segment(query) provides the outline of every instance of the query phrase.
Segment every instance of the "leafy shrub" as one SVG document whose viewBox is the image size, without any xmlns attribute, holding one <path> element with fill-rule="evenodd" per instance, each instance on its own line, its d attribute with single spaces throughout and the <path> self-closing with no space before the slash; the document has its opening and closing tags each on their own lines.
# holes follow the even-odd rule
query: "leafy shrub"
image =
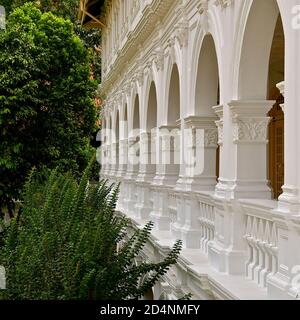
<svg viewBox="0 0 300 320">
<path fill-rule="evenodd" d="M 79 182 L 70 174 L 59 174 L 56 170 L 52 171 L 50 176 L 45 184 L 41 184 L 37 174 L 33 171 L 26 183 L 23 196 L 23 206 L 21 215 L 12 219 L 10 225 L 4 230 L 0 252 L 0 263 L 6 267 L 7 277 L 7 290 L 0 291 L 1 298 L 12 299 L 135 299 L 144 295 L 176 261 L 181 248 L 181 243 L 177 242 L 164 260 L 159 263 L 152 263 L 142 262 L 139 266 L 134 263 L 135 259 L 139 258 L 141 251 L 148 240 L 152 226 L 150 222 L 130 235 L 127 233 L 129 222 L 128 218 L 116 216 L 115 209 L 118 192 L 118 187 L 103 181 L 93 184 L 89 183 L 89 175 L 93 164 L 91 162 Z"/>
</svg>

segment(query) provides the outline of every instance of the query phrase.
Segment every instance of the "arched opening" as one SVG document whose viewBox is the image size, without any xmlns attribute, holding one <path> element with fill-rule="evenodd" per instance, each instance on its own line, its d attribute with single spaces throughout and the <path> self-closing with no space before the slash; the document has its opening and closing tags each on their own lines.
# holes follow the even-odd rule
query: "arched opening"
<svg viewBox="0 0 300 320">
<path fill-rule="evenodd" d="M 156 139 L 157 117 L 157 100 L 156 87 L 154 82 L 152 80 L 150 87 L 148 99 L 147 114 L 147 121 L 146 125 L 147 131 L 147 143 L 146 158 L 147 156 L 146 162 L 148 166 L 147 167 L 146 171 L 152 175 L 156 174 L 155 173 L 156 167 Z"/>
<path fill-rule="evenodd" d="M 110 114 L 109 118 L 108 129 L 109 129 L 108 136 L 108 142 L 110 147 L 111 147 L 112 141 L 112 117 Z"/>
<path fill-rule="evenodd" d="M 201 51 L 199 57 L 196 86 L 195 103 L 195 116 L 215 116 L 214 112 L 212 107 L 219 104 L 219 77 L 217 56 L 214 41 L 212 35 L 207 35 L 204 39 L 202 45 Z"/>
<path fill-rule="evenodd" d="M 195 103 L 195 115 L 199 117 L 209 119 L 209 117 L 215 118 L 216 116 L 212 107 L 216 106 L 220 104 L 219 74 L 218 61 L 214 40 L 211 34 L 209 34 L 204 37 L 198 61 L 198 65 L 196 82 Z M 210 161 L 217 181 L 219 177 L 219 166 L 220 148 L 219 144 L 209 159 L 205 159 L 205 161 Z M 210 121 L 211 126 L 216 128 L 214 120 Z"/>
<path fill-rule="evenodd" d="M 168 174 L 172 181 L 171 183 L 174 184 L 177 180 L 179 174 L 180 168 L 180 139 L 179 132 L 180 122 L 179 124 L 180 116 L 180 81 L 178 68 L 176 64 L 173 64 L 170 80 L 168 96 L 168 101 L 167 128 L 168 132 L 165 133 L 164 152 L 164 164 L 166 169 L 166 173 Z"/>
<path fill-rule="evenodd" d="M 274 34 L 270 56 L 268 84 L 268 99 L 277 101 L 276 102 L 268 114 L 271 119 L 268 130 L 269 138 L 269 146 L 268 151 L 269 161 L 269 178 L 273 193 L 273 197 L 277 200 L 282 192 L 282 187 L 284 183 L 284 113 L 280 105 L 284 103 L 284 97 L 280 92 L 276 85 L 284 80 L 284 34 L 281 17 L 279 14 Z"/>
<path fill-rule="evenodd" d="M 137 94 L 135 97 L 134 103 L 133 116 L 133 129 L 139 129 L 140 127 L 140 121 L 139 104 L 139 98 Z"/>
<path fill-rule="evenodd" d="M 156 128 L 157 124 L 157 102 L 156 87 L 154 82 L 152 80 L 150 87 L 148 100 L 147 115 L 147 131 L 149 132 L 154 128 Z"/>
<path fill-rule="evenodd" d="M 178 68 L 176 64 L 174 64 L 172 70 L 170 81 L 169 91 L 168 98 L 168 126 L 175 126 L 177 125 L 177 121 L 180 117 L 180 84 Z"/>
<path fill-rule="evenodd" d="M 115 134 L 116 150 L 115 149 L 116 155 L 116 164 L 118 167 L 119 161 L 119 110 L 117 110 L 116 122 L 115 129 L 116 127 L 115 131 L 116 130 Z"/>
<path fill-rule="evenodd" d="M 128 111 L 127 104 L 125 104 L 124 113 L 123 129 L 123 138 L 126 139 L 128 138 Z"/>
<path fill-rule="evenodd" d="M 136 94 L 134 101 L 133 112 L 133 120 L 132 127 L 133 131 L 130 133 L 130 137 L 128 137 L 132 140 L 129 142 L 129 150 L 133 167 L 133 172 L 137 173 L 139 169 L 140 159 L 140 149 L 139 145 L 140 139 L 140 115 L 139 96 Z"/>
<path fill-rule="evenodd" d="M 239 98 L 245 100 L 265 100 L 267 95 L 270 53 L 274 36 L 274 31 L 278 20 L 279 10 L 276 0 L 254 0 L 249 13 L 244 35 L 239 74 Z"/>
<path fill-rule="evenodd" d="M 268 146 L 265 159 L 267 176 L 272 192 L 273 198 L 277 199 L 282 192 L 281 188 L 284 181 L 284 114 L 279 104 L 283 103 L 283 98 L 276 86 L 280 82 L 284 81 L 284 49 L 285 43 L 283 26 L 278 5 L 276 0 L 254 0 L 249 13 L 244 36 L 240 65 L 239 82 L 239 88 L 238 92 L 240 100 L 249 101 L 260 101 L 267 100 L 264 106 L 268 106 L 267 116 L 271 118 L 267 128 L 268 138 Z M 270 103 L 273 100 L 277 102 L 270 108 Z"/>
</svg>

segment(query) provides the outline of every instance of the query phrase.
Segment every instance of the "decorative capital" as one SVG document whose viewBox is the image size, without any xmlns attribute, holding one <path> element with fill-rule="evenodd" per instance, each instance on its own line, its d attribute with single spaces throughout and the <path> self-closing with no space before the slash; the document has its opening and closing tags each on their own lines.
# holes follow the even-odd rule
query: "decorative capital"
<svg viewBox="0 0 300 320">
<path fill-rule="evenodd" d="M 199 15 L 206 14 L 208 10 L 208 0 L 200 0 L 200 2 L 198 6 L 197 5 L 198 12 L 201 14 Z"/>
<path fill-rule="evenodd" d="M 218 143 L 221 147 L 223 144 L 223 105 L 216 105 L 218 106 L 214 106 L 213 109 L 216 114 L 219 118 L 221 120 L 215 121 L 216 127 L 217 125 L 218 137 Z"/>
<path fill-rule="evenodd" d="M 215 0 L 214 4 L 217 6 L 221 6 L 222 9 L 224 9 L 228 7 L 232 4 L 234 0 Z"/>
<path fill-rule="evenodd" d="M 216 121 L 215 123 L 217 127 L 218 135 L 218 143 L 221 147 L 223 144 L 223 120 L 218 120 L 220 121 Z"/>
<path fill-rule="evenodd" d="M 265 101 L 231 101 L 229 105 L 231 112 L 233 128 L 233 141 L 236 142 L 267 143 L 268 131 L 268 126 L 270 119 L 267 115 L 268 111 L 271 109 L 275 102 L 276 101 L 263 100 Z"/>
<path fill-rule="evenodd" d="M 136 78 L 138 82 L 139 86 L 143 86 L 144 80 L 144 73 L 145 72 L 141 71 L 137 74 Z"/>
<path fill-rule="evenodd" d="M 164 69 L 163 68 L 164 64 L 164 55 L 162 51 L 163 50 L 158 50 L 155 52 L 154 61 L 155 65 L 157 69 L 158 70 Z"/>
<path fill-rule="evenodd" d="M 217 147 L 218 141 L 218 132 L 217 128 L 211 128 L 209 129 L 205 129 L 204 134 L 204 143 L 205 147 Z"/>
<path fill-rule="evenodd" d="M 283 81 L 279 83 L 275 86 L 278 88 L 280 92 L 284 97 L 285 93 L 285 82 Z"/>
<path fill-rule="evenodd" d="M 186 21 L 181 21 L 176 25 L 175 30 L 174 36 L 178 41 L 181 48 L 187 46 L 188 40 L 188 33 L 189 29 L 188 26 L 188 22 Z"/>
<path fill-rule="evenodd" d="M 271 118 L 267 117 L 263 119 L 249 118 L 241 118 L 243 119 L 235 118 L 233 120 L 233 142 L 262 142 L 267 143 L 268 125 Z"/>
</svg>

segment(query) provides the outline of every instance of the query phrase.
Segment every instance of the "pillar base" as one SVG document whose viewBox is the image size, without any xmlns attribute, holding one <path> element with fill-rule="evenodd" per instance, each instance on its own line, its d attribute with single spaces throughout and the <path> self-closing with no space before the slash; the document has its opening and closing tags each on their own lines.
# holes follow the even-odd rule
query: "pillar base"
<svg viewBox="0 0 300 320">
<path fill-rule="evenodd" d="M 152 186 L 148 183 L 142 182 L 138 182 L 137 184 L 136 182 L 137 196 L 137 202 L 135 205 L 136 216 L 137 218 L 142 220 L 146 220 L 150 218 L 150 212 L 152 211 L 151 200 L 151 193 L 150 186 Z"/>
<path fill-rule="evenodd" d="M 245 251 L 234 251 L 223 248 L 213 241 L 208 243 L 208 257 L 211 264 L 213 268 L 219 272 L 223 272 L 230 275 L 245 275 L 245 265 L 247 257 Z"/>
<path fill-rule="evenodd" d="M 154 222 L 154 229 L 158 231 L 170 231 L 171 219 L 170 214 L 169 216 L 168 202 L 169 204 L 168 197 L 168 193 L 167 189 L 162 187 L 158 187 L 155 185 L 156 186 L 152 186 L 153 198 L 153 208 L 150 214 L 150 220 Z"/>
</svg>

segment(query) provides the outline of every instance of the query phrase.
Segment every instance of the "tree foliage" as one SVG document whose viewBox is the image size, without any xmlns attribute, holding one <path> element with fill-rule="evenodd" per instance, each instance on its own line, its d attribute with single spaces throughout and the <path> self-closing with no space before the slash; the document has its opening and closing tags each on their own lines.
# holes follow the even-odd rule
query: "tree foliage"
<svg viewBox="0 0 300 320">
<path fill-rule="evenodd" d="M 78 20 L 79 4 L 79 0 L 0 0 L 0 4 L 2 4 L 6 9 L 7 13 L 14 9 L 18 8 L 26 3 L 32 3 L 43 12 L 50 12 L 57 16 L 62 18 L 71 20 L 74 26 L 74 31 L 83 42 L 85 46 L 89 51 L 90 55 L 90 63 L 93 69 L 94 78 L 99 82 L 101 81 L 101 55 L 98 49 L 101 43 L 101 32 L 97 29 L 87 29 L 83 28 Z"/>
<path fill-rule="evenodd" d="M 7 290 L 0 291 L 0 297 L 7 299 L 93 299 L 99 300 L 112 299 L 137 299 L 144 295 L 167 271 L 172 264 L 176 263 L 181 247 L 181 243 L 177 242 L 164 260 L 158 263 L 144 262 L 136 265 L 135 260 L 139 260 L 142 249 L 149 238 L 152 226 L 150 222 L 142 228 L 128 235 L 129 219 L 116 216 L 115 209 L 118 192 L 118 187 L 103 181 L 93 184 L 89 183 L 89 174 L 92 165 L 91 163 L 84 173 L 79 183 L 71 174 L 60 175 L 55 169 L 51 174 L 46 184 L 39 184 L 38 176 L 33 171 L 25 184 L 23 209 L 21 216 L 14 218 L 4 232 L 2 241 L 3 245 L 0 251 L 0 263 L 6 267 L 7 283 Z"/>
<path fill-rule="evenodd" d="M 81 41 L 74 32 L 73 24 L 69 21 L 55 16 L 51 13 L 43 13 L 31 4 L 27 4 L 14 10 L 9 16 L 6 30 L 0 33 L 0 132 L 1 136 L 0 151 L 0 202 L 6 199 L 17 198 L 26 176 L 34 165 L 40 170 L 46 165 L 51 168 L 58 166 L 63 170 L 71 170 L 78 173 L 82 171 L 86 165 L 91 151 L 88 146 L 90 135 L 95 129 L 96 111 L 94 104 L 94 99 L 96 84 L 90 77 L 90 60 L 88 52 Z"/>
</svg>

